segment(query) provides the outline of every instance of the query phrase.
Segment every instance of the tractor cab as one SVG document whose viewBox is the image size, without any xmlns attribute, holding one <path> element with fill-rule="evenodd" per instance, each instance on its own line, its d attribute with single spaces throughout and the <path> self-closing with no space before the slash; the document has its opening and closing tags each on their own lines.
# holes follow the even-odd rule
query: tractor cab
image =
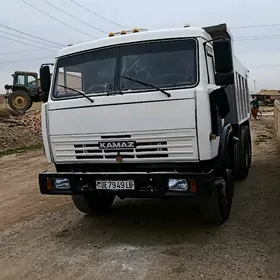
<svg viewBox="0 0 280 280">
<path fill-rule="evenodd" d="M 13 81 L 13 86 L 21 87 L 25 87 L 27 89 L 31 91 L 36 95 L 38 94 L 38 90 L 37 92 L 38 86 L 38 74 L 34 72 L 24 72 L 16 71 L 13 75 L 12 73 Z"/>
</svg>

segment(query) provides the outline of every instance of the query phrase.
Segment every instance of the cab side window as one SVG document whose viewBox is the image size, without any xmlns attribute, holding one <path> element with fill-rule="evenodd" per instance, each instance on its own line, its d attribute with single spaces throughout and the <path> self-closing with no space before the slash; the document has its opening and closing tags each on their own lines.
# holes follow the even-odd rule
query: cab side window
<svg viewBox="0 0 280 280">
<path fill-rule="evenodd" d="M 205 50 L 206 54 L 207 74 L 208 72 L 208 84 L 215 84 L 215 80 L 214 75 L 215 77 L 215 70 L 214 59 L 213 50 L 206 46 Z"/>
</svg>

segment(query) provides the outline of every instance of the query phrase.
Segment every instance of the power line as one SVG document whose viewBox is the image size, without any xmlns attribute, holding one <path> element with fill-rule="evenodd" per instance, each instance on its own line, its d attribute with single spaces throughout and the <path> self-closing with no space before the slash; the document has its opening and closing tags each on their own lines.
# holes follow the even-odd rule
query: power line
<svg viewBox="0 0 280 280">
<path fill-rule="evenodd" d="M 24 0 L 20 0 L 29 6 L 40 12 L 57 21 L 63 24 L 76 31 L 88 36 L 92 38 L 97 38 L 93 36 L 92 35 L 82 31 L 82 30 L 76 28 L 70 25 L 64 21 L 61 20 L 49 14 L 33 5 Z"/>
<path fill-rule="evenodd" d="M 269 35 L 267 36 L 262 36 L 264 37 L 260 36 L 244 37 L 238 37 L 235 39 L 233 40 L 236 41 L 243 41 L 258 40 L 276 39 L 279 39 L 280 37 L 280 35 L 273 35 L 269 36 Z"/>
<path fill-rule="evenodd" d="M 27 33 L 11 27 L 7 26 L 3 24 L 0 24 L 0 27 L 10 30 L 11 30 L 18 33 L 24 34 L 24 35 L 32 37 L 43 41 L 46 42 L 62 47 L 64 47 L 64 45 L 56 42 L 45 39 L 31 34 Z"/>
<path fill-rule="evenodd" d="M 30 50 L 26 50 L 18 51 L 8 52 L 0 53 L 0 55 L 6 55 L 15 54 L 24 53 L 36 51 L 39 51 L 41 49 L 34 49 Z"/>
<path fill-rule="evenodd" d="M 44 2 L 45 2 L 49 5 L 63 13 L 71 17 L 84 24 L 94 29 L 103 33 L 107 33 L 107 32 L 94 26 L 89 24 L 86 22 L 81 20 L 77 17 L 74 16 L 69 13 L 65 12 L 65 11 L 49 2 L 50 1 L 44 0 Z"/>
<path fill-rule="evenodd" d="M 252 38 L 265 37 L 263 38 L 270 37 L 275 37 L 280 36 L 280 34 L 273 34 L 269 35 L 262 35 L 248 36 L 234 37 L 240 39 Z"/>
<path fill-rule="evenodd" d="M 114 24 L 119 26 L 123 28 L 130 28 L 125 26 L 124 26 L 116 22 L 106 18 L 103 16 L 87 8 L 81 4 L 77 2 L 74 0 L 69 0 L 85 10 L 91 13 L 100 18 L 102 18 L 102 19 Z"/>
<path fill-rule="evenodd" d="M 277 64 L 273 65 L 260 65 L 250 66 L 250 68 L 263 68 L 276 67 L 280 67 L 280 64 Z"/>
<path fill-rule="evenodd" d="M 42 57 L 32 58 L 19 60 L 5 61 L 1 62 L 0 60 L 0 63 L 1 65 L 17 63 L 24 62 L 32 61 L 37 60 L 52 59 L 54 59 L 54 57 L 47 56 L 49 57 Z"/>
<path fill-rule="evenodd" d="M 37 40 L 26 38 L 23 36 L 12 34 L 12 33 L 1 30 L 0 31 L 0 32 L 11 36 L 15 36 L 15 37 L 23 39 L 28 41 L 37 43 L 38 44 L 42 44 L 48 46 L 52 48 L 58 48 L 50 44 L 37 41 Z"/>
<path fill-rule="evenodd" d="M 2 38 L 13 41 L 26 45 L 42 49 L 47 50 L 53 52 L 55 52 L 55 50 L 49 49 L 44 47 L 38 46 L 36 46 L 32 44 L 25 42 L 20 41 L 16 39 L 11 38 L 1 35 L 0 34 L 0 38 Z"/>
<path fill-rule="evenodd" d="M 273 27 L 280 26 L 280 23 L 276 23 L 278 24 L 271 24 L 255 25 L 250 25 L 230 27 L 230 29 L 234 29 L 249 28 L 254 28 L 269 27 Z"/>
</svg>

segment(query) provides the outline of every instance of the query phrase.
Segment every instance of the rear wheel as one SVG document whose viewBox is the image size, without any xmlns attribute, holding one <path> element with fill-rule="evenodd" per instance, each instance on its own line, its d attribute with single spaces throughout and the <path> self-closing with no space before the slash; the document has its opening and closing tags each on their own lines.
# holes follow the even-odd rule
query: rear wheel
<svg viewBox="0 0 280 280">
<path fill-rule="evenodd" d="M 252 161 L 252 144 L 251 133 L 249 127 L 248 128 L 248 141 L 249 157 L 249 167 L 251 167 Z"/>
<path fill-rule="evenodd" d="M 200 210 L 202 217 L 206 220 L 220 224 L 221 224 L 228 220 L 231 210 L 232 203 L 234 192 L 234 187 L 233 180 L 231 175 L 231 171 L 227 171 L 225 178 L 219 177 L 214 180 L 211 186 L 211 195 L 203 200 L 200 206 Z"/>
<path fill-rule="evenodd" d="M 114 201 L 115 197 L 116 196 L 112 196 L 98 195 L 90 193 L 85 193 L 87 194 L 76 195 L 72 195 L 72 199 L 74 204 L 78 210 L 84 213 L 89 214 L 101 214 L 109 211 Z"/>
<path fill-rule="evenodd" d="M 260 120 L 262 117 L 262 112 L 260 111 L 258 111 L 255 118 L 256 120 Z"/>
<path fill-rule="evenodd" d="M 239 180 L 244 180 L 247 178 L 249 171 L 252 159 L 251 152 L 252 154 L 250 142 L 250 138 L 249 134 L 250 132 L 248 127 L 246 126 L 240 128 L 240 139 L 239 158 L 238 167 L 236 171 L 236 178 Z"/>
<path fill-rule="evenodd" d="M 8 103 L 12 110 L 20 112 L 24 112 L 30 109 L 33 103 L 33 102 L 30 96 L 27 92 L 23 91 L 15 91 L 10 94 L 8 98 Z"/>
</svg>

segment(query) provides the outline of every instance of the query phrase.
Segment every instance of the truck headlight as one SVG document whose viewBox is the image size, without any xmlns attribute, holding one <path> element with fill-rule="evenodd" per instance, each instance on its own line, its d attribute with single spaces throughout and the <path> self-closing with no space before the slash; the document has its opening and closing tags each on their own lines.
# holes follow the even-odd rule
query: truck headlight
<svg viewBox="0 0 280 280">
<path fill-rule="evenodd" d="M 70 184 L 68 179 L 66 178 L 55 178 L 53 182 L 54 184 L 55 189 L 59 190 L 63 190 L 70 189 Z"/>
<path fill-rule="evenodd" d="M 170 191 L 183 191 L 185 192 L 189 190 L 189 188 L 188 181 L 185 179 L 169 179 L 168 182 L 168 187 Z"/>
</svg>

